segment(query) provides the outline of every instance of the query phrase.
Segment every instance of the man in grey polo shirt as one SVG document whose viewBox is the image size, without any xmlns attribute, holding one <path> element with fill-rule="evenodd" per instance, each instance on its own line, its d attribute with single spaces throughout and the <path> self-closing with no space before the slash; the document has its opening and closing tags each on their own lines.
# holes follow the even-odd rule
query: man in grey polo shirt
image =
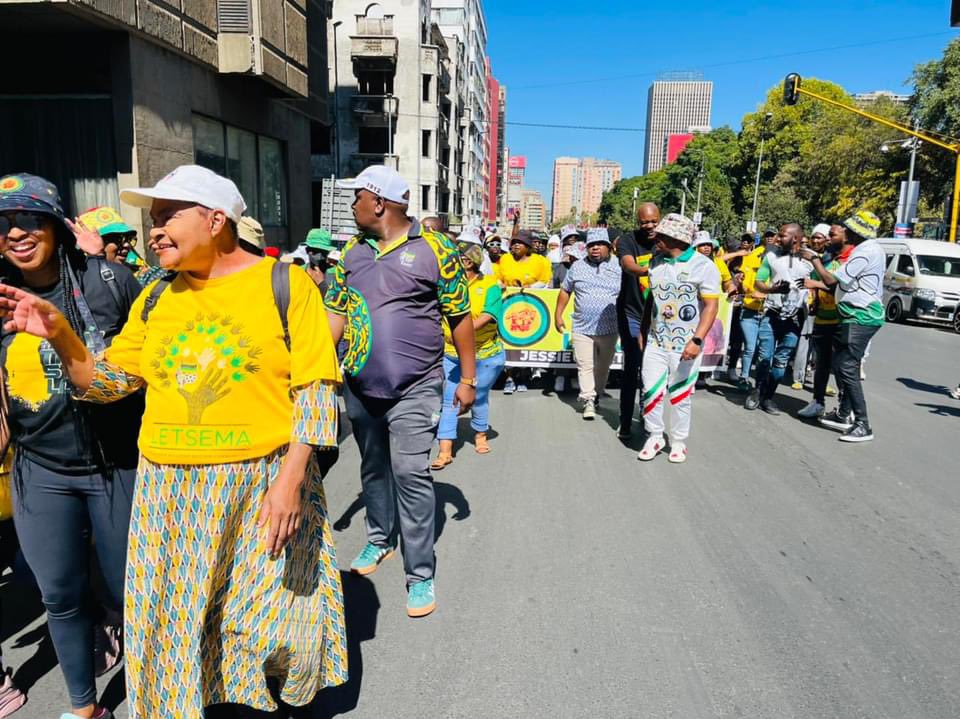
<svg viewBox="0 0 960 719">
<path fill-rule="evenodd" d="M 373 166 L 340 186 L 356 191 L 353 211 L 360 233 L 346 244 L 325 297 L 334 341 L 345 338 L 349 347 L 343 361 L 347 410 L 361 454 L 361 479 L 365 504 L 368 542 L 350 567 L 363 576 L 371 573 L 397 549 L 397 529 L 403 540 L 409 617 L 425 616 L 435 610 L 434 573 L 435 494 L 429 469 L 429 454 L 442 406 L 443 319 L 450 324 L 463 376 L 454 397 L 462 413 L 468 410 L 475 400 L 476 364 L 468 287 L 456 247 L 444 236 L 408 217 L 409 186 L 397 172 L 384 166 Z"/>
</svg>

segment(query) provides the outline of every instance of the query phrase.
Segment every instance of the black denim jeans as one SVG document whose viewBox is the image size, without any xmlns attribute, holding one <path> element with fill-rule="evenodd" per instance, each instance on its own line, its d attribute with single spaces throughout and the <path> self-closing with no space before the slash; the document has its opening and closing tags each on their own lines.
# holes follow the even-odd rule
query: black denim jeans
<svg viewBox="0 0 960 719">
<path fill-rule="evenodd" d="M 835 337 L 839 328 L 839 324 L 815 324 L 811 338 L 816 365 L 813 388 L 813 399 L 821 404 L 825 403 L 826 392 L 830 374 L 833 369 L 833 357 Z"/>
<path fill-rule="evenodd" d="M 853 323 L 843 323 L 839 327 L 834 339 L 833 347 L 834 351 L 833 366 L 842 394 L 840 405 L 840 413 L 845 416 L 852 411 L 856 421 L 868 424 L 867 409 L 860 377 L 861 364 L 868 344 L 879 329 L 878 326 L 861 325 Z"/>
</svg>

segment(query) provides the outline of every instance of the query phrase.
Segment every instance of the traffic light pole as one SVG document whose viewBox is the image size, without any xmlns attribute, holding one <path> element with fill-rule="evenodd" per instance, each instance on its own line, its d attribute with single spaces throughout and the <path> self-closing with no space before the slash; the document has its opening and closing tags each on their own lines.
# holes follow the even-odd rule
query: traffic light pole
<svg viewBox="0 0 960 719">
<path fill-rule="evenodd" d="M 808 90 L 801 86 L 801 77 L 796 74 L 789 74 L 786 79 L 784 85 L 784 100 L 786 105 L 794 105 L 801 94 L 838 108 L 848 111 L 871 120 L 952 152 L 956 157 L 956 164 L 952 202 L 951 218 L 949 232 L 949 242 L 957 243 L 958 221 L 958 210 L 960 210 L 960 143 L 949 143 L 905 124 L 876 115 Z"/>
</svg>

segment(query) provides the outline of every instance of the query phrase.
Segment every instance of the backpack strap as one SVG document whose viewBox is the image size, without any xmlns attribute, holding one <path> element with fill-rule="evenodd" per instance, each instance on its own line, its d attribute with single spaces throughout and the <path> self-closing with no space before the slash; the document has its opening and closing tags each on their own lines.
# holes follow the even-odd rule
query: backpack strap
<svg viewBox="0 0 960 719">
<path fill-rule="evenodd" d="M 150 314 L 156 306 L 162 293 L 166 290 L 177 276 L 177 272 L 171 272 L 160 279 L 154 284 L 145 300 L 141 313 L 141 321 L 146 324 Z"/>
<path fill-rule="evenodd" d="M 288 311 L 291 299 L 290 280 L 290 266 L 275 260 L 271 273 L 271 281 L 275 304 L 278 312 L 283 331 L 285 345 L 289 353 L 291 347 L 291 341 L 288 323 Z"/>
<path fill-rule="evenodd" d="M 123 308 L 125 304 L 121 295 L 117 283 L 116 275 L 110 267 L 108 262 L 100 260 L 98 263 L 100 276 L 115 302 L 118 308 Z"/>
</svg>

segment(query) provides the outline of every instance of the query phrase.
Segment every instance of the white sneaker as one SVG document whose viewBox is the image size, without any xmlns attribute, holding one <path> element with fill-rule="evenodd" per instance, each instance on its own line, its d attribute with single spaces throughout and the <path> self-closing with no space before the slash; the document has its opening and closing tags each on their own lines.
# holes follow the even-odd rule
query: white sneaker
<svg viewBox="0 0 960 719">
<path fill-rule="evenodd" d="M 519 392 L 527 392 L 528 388 L 526 384 L 521 383 L 516 385 L 516 391 Z"/>
<path fill-rule="evenodd" d="M 565 382 L 565 378 L 562 376 L 556 376 L 554 386 L 554 391 L 559 394 L 564 391 Z"/>
<path fill-rule="evenodd" d="M 503 393 L 507 395 L 513 394 L 517 388 L 515 383 L 512 378 L 507 378 L 504 384 Z"/>
<path fill-rule="evenodd" d="M 949 394 L 953 399 L 960 400 L 960 385 L 959 385 L 954 389 L 949 391 Z"/>
<path fill-rule="evenodd" d="M 582 416 L 584 420 L 594 420 L 596 416 L 595 403 L 592 401 L 585 401 Z"/>
<path fill-rule="evenodd" d="M 822 416 L 825 411 L 824 405 L 816 401 L 812 401 L 799 411 L 797 412 L 798 416 L 802 418 L 816 418 Z"/>
<path fill-rule="evenodd" d="M 686 461 L 688 451 L 684 442 L 676 442 L 671 445 L 671 450 L 667 459 L 672 463 L 682 463 Z"/>
<path fill-rule="evenodd" d="M 649 461 L 653 459 L 665 448 L 664 436 L 660 435 L 658 436 L 652 436 L 648 437 L 642 449 L 638 454 L 638 459 L 642 461 Z"/>
</svg>

